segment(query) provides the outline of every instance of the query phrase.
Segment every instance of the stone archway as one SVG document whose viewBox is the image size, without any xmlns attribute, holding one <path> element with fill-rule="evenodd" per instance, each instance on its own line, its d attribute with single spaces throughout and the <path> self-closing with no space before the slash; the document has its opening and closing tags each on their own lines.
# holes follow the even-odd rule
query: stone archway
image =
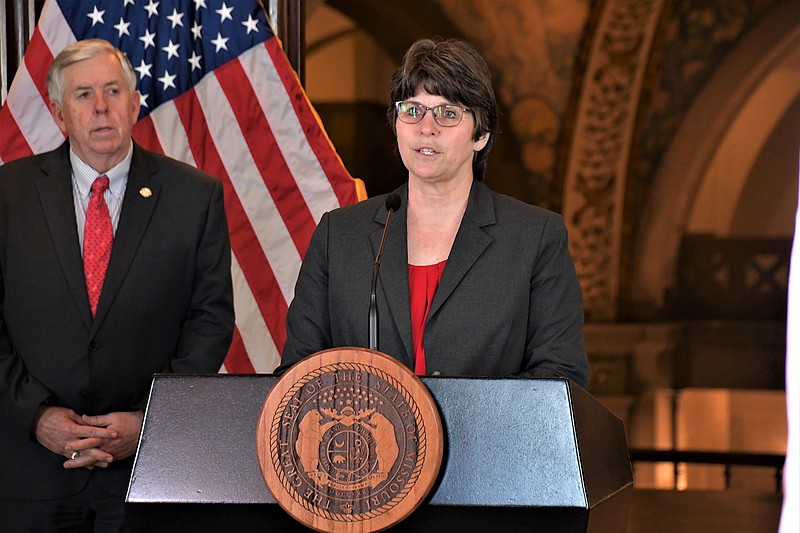
<svg viewBox="0 0 800 533">
<path fill-rule="evenodd" d="M 636 125 L 637 114 L 652 48 L 666 0 L 610 0 L 595 5 L 591 19 L 595 27 L 588 29 L 586 66 L 577 100 L 567 155 L 564 189 L 564 215 L 570 234 L 570 247 L 584 294 L 584 310 L 588 321 L 613 322 L 619 318 L 621 263 L 623 244 L 623 219 L 628 182 L 629 162 Z"/>
<path fill-rule="evenodd" d="M 732 127 L 745 127 L 738 120 L 744 113 L 753 112 L 747 105 L 764 84 L 772 70 L 785 63 L 786 59 L 800 50 L 800 27 L 796 22 L 800 14 L 800 6 L 793 2 L 786 2 L 745 36 L 708 81 L 690 109 L 667 151 L 657 172 L 635 239 L 627 301 L 642 316 L 657 315 L 667 303 L 667 294 L 674 288 L 680 242 L 687 229 L 696 199 L 711 166 L 722 156 L 719 152 Z M 795 95 L 782 95 L 787 107 L 800 93 L 799 85 Z M 779 112 L 774 119 L 776 125 L 782 118 Z M 759 135 L 769 135 L 768 128 Z M 753 152 L 750 157 L 754 159 L 759 155 Z M 753 138 L 754 145 L 760 141 Z"/>
</svg>

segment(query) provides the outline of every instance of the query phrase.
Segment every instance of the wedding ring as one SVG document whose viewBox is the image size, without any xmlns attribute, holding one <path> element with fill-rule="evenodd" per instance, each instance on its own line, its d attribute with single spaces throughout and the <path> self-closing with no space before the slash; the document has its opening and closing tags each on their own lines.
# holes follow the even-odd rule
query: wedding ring
<svg viewBox="0 0 800 533">
<path fill-rule="evenodd" d="M 73 451 L 70 457 L 71 460 L 73 460 L 81 456 L 79 451 Z"/>
</svg>

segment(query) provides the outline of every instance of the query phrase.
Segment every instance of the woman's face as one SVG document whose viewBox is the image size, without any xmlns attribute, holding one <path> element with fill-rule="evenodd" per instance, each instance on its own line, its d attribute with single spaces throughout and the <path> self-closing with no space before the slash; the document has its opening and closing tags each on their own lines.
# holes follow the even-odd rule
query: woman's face
<svg viewBox="0 0 800 533">
<path fill-rule="evenodd" d="M 478 141 L 473 141 L 474 117 L 470 112 L 464 112 L 462 120 L 458 125 L 450 127 L 441 126 L 434 120 L 433 111 L 428 109 L 421 121 L 415 124 L 409 124 L 396 119 L 397 142 L 401 158 L 409 173 L 409 179 L 434 183 L 457 182 L 465 179 L 472 180 L 472 162 L 474 152 L 481 150 L 489 139 L 489 133 L 484 134 Z M 458 104 L 448 101 L 443 97 L 430 94 L 420 87 L 414 96 L 408 99 L 430 108 L 443 104 Z"/>
</svg>

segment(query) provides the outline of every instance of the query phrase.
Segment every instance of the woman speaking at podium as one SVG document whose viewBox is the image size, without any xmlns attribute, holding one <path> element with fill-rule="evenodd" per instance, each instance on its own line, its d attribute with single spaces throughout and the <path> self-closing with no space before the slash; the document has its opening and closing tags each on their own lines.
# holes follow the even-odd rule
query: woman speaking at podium
<svg viewBox="0 0 800 533">
<path fill-rule="evenodd" d="M 398 152 L 408 173 L 408 181 L 391 195 L 378 196 L 325 214 L 315 231 L 300 272 L 287 318 L 287 337 L 278 374 L 307 355 L 329 348 L 353 346 L 368 347 L 370 327 L 376 329 L 377 349 L 405 363 L 419 375 L 440 375 L 566 377 L 585 387 L 588 379 L 588 365 L 583 338 L 582 294 L 568 247 L 566 227 L 560 215 L 491 191 L 483 182 L 489 152 L 498 132 L 498 110 L 487 64 L 472 46 L 461 40 L 432 41 L 424 38 L 411 45 L 392 81 L 389 120 L 396 137 Z M 376 306 L 375 317 L 368 320 L 371 296 Z"/>
</svg>

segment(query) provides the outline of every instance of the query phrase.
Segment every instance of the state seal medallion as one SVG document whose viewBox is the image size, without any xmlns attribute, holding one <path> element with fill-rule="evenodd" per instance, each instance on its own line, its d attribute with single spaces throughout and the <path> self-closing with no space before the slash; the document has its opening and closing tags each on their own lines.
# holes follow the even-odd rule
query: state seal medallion
<svg viewBox="0 0 800 533">
<path fill-rule="evenodd" d="M 318 531 L 333 532 L 365 532 L 380 531 L 401 521 L 420 505 L 434 484 L 441 464 L 443 447 L 442 427 L 437 408 L 427 388 L 408 368 L 389 356 L 362 348 L 344 348 L 322 351 L 298 362 L 273 387 L 265 401 L 257 427 L 257 449 L 260 468 L 267 486 L 279 504 L 298 521 Z"/>
</svg>

